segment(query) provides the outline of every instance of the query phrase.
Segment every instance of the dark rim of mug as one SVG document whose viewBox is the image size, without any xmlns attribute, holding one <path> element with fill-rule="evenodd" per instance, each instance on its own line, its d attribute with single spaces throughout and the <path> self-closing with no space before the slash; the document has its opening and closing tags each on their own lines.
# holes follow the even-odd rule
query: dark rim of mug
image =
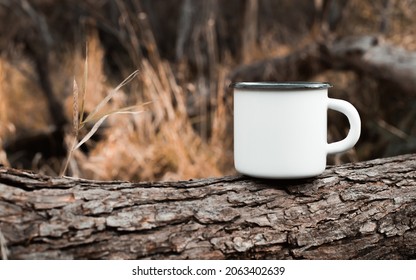
<svg viewBox="0 0 416 280">
<path fill-rule="evenodd" d="M 266 89 L 285 90 L 308 89 L 326 89 L 332 87 L 331 83 L 323 82 L 236 82 L 230 84 L 229 88 L 246 89 Z"/>
</svg>

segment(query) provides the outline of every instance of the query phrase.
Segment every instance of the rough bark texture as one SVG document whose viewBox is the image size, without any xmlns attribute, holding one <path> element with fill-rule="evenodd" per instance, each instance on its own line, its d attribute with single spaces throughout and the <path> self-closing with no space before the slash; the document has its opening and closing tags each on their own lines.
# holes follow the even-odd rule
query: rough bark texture
<svg viewBox="0 0 416 280">
<path fill-rule="evenodd" d="M 165 259 L 220 259 L 224 258 L 299 259 L 407 259 L 416 257 L 416 154 L 330 167 L 319 177 L 302 180 L 262 180 L 239 176 L 189 181 L 149 183 L 103 182 L 69 178 L 51 178 L 19 170 L 0 168 L 0 238 L 3 256 L 13 259 L 131 259 L 142 258 Z"/>
</svg>

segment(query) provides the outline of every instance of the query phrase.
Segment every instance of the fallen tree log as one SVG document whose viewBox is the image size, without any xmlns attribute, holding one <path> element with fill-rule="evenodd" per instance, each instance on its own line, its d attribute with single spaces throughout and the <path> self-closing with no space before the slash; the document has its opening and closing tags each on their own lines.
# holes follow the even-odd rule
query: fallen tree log
<svg viewBox="0 0 416 280">
<path fill-rule="evenodd" d="M 384 41 L 381 36 L 367 35 L 365 36 L 353 36 L 345 37 L 331 43 L 326 46 L 326 52 L 322 53 L 325 60 L 330 61 L 331 69 L 352 70 L 362 75 L 367 75 L 377 80 L 390 83 L 394 86 L 394 93 L 398 91 L 408 93 L 414 97 L 414 90 L 416 86 L 416 52 L 408 51 L 399 46 L 395 46 Z"/>
<path fill-rule="evenodd" d="M 297 50 L 284 57 L 274 57 L 239 66 L 229 73 L 228 79 L 233 82 L 242 81 L 258 81 L 271 80 L 276 81 L 307 80 L 320 73 L 327 70 L 351 70 L 361 75 L 366 75 L 380 81 L 387 82 L 395 86 L 397 91 L 405 92 L 414 95 L 414 89 L 416 86 L 416 52 L 408 51 L 399 46 L 395 46 L 383 40 L 381 36 L 371 35 L 364 35 L 362 36 L 350 36 L 342 37 L 336 40 L 329 40 L 322 42 L 313 42 L 305 47 L 301 47 Z"/>
<path fill-rule="evenodd" d="M 263 180 L 240 176 L 173 182 L 104 182 L 70 178 L 52 178 L 25 171 L 0 167 L 0 240 L 3 258 L 18 259 L 138 259 L 142 258 L 161 259 L 247 259 L 251 258 L 270 259 L 407 259 L 416 257 L 416 154 L 330 167 L 319 177 L 302 180 Z"/>
</svg>

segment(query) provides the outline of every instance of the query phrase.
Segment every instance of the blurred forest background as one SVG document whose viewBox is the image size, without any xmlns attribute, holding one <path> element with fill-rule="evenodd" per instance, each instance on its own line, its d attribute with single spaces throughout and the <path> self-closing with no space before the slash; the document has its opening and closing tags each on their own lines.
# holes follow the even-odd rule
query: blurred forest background
<svg viewBox="0 0 416 280">
<path fill-rule="evenodd" d="M 416 50 L 416 0 L 380 0 L 376 1 L 344 0 L 201 0 L 83 0 L 0 0 L 0 164 L 57 175 L 64 164 L 73 137 L 73 95 L 76 90 L 87 115 L 128 76 L 138 69 L 138 74 L 116 92 L 111 100 L 102 109 L 104 113 L 135 105 L 144 110 L 141 114 L 110 116 L 92 138 L 72 154 L 67 174 L 93 179 L 148 180 L 174 180 L 234 174 L 232 147 L 232 93 L 228 86 L 231 81 L 264 80 L 280 81 L 297 80 L 328 81 L 334 85 L 329 96 L 348 100 L 358 108 L 363 121 L 362 136 L 355 148 L 346 154 L 329 157 L 329 163 L 352 162 L 416 151 L 416 89 L 406 80 L 394 79 L 383 70 L 359 65 L 363 59 L 352 65 L 350 56 L 358 57 L 368 47 L 387 44 L 399 49 L 406 61 Z M 328 128 L 329 141 L 341 140 L 348 131 L 348 124 L 342 115 L 330 112 Z M 359 41 L 345 52 L 335 42 Z M 79 140 L 95 126 L 92 121 L 81 128 Z M 413 74 L 416 70 L 414 66 L 406 68 Z"/>
</svg>

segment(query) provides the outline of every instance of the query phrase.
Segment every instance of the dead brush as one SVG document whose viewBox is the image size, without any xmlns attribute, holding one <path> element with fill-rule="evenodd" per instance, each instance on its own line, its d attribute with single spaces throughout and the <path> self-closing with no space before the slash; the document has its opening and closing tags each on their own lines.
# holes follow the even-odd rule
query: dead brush
<svg viewBox="0 0 416 280">
<path fill-rule="evenodd" d="M 136 71 L 106 96 L 102 89 L 106 88 L 104 83 L 103 62 L 104 56 L 102 48 L 97 37 L 91 37 L 89 41 L 83 77 L 78 77 L 83 83 L 73 82 L 73 100 L 68 108 L 73 108 L 73 131 L 68 142 L 68 157 L 62 169 L 62 176 L 69 167 L 73 174 L 79 174 L 83 177 L 102 180 L 175 180 L 200 177 L 221 176 L 224 170 L 229 171 L 228 165 L 231 157 L 229 153 L 230 145 L 226 124 L 230 119 L 230 112 L 223 102 L 226 68 L 217 64 L 218 90 L 212 93 L 214 99 L 221 99 L 214 104 L 215 110 L 211 112 L 212 123 L 207 122 L 206 129 L 212 131 L 210 139 L 194 127 L 195 120 L 188 115 L 187 108 L 190 95 L 198 99 L 202 95 L 195 86 L 190 89 L 179 83 L 171 64 L 161 59 L 157 52 L 157 47 L 150 48 L 155 51 L 148 60 L 143 58 L 139 60 L 140 74 Z M 141 112 L 144 102 L 151 100 L 150 108 L 146 113 L 128 118 L 110 118 L 106 124 L 106 131 L 103 138 L 93 146 L 88 155 L 76 150 L 91 138 L 100 126 L 109 116 L 106 112 L 120 113 Z M 123 108 L 127 110 L 113 109 L 105 111 L 106 105 L 113 97 L 117 108 L 122 106 L 118 101 L 128 98 L 135 106 Z M 116 95 L 111 95 L 137 76 L 137 83 L 133 83 L 133 87 L 138 86 L 140 94 L 120 92 Z M 93 126 L 85 136 L 80 136 L 80 130 L 86 128 L 86 122 Z M 198 118 L 198 121 L 205 121 L 205 115 Z M 91 112 L 85 119 L 85 111 Z M 95 94 L 86 97 L 86 92 Z M 95 108 L 90 105 L 99 103 Z M 82 60 L 78 60 L 78 65 L 82 64 Z"/>
<path fill-rule="evenodd" d="M 84 110 L 86 93 L 86 87 L 81 91 L 81 95 L 80 97 L 78 84 L 74 78 L 73 85 L 73 120 L 72 139 L 72 143 L 68 151 L 68 155 L 60 173 L 60 176 L 64 176 L 72 159 L 73 153 L 92 137 L 107 118 L 114 115 L 123 114 L 137 114 L 143 112 L 142 108 L 145 104 L 125 107 L 109 111 L 103 111 L 104 106 L 111 100 L 120 89 L 134 79 L 140 71 L 136 70 L 120 83 L 117 87 L 110 91 L 106 97 L 100 102 L 90 114 L 84 118 L 85 112 Z M 78 138 L 80 130 L 84 128 L 88 124 L 93 124 L 92 127 L 80 141 Z M 86 57 L 85 63 L 84 86 L 88 78 L 88 61 Z"/>
<path fill-rule="evenodd" d="M 129 118 L 111 119 L 104 139 L 90 152 L 86 158 L 80 159 L 81 168 L 87 177 L 102 180 L 112 180 L 117 179 L 137 181 L 172 180 L 220 176 L 227 172 L 231 172 L 229 167 L 224 168 L 232 158 L 229 152 L 232 138 L 226 136 L 229 132 L 226 123 L 231 116 L 229 110 L 222 101 L 218 101 L 213 112 L 212 132 L 211 141 L 205 141 L 193 126 L 193 119 L 188 116 L 186 105 L 187 94 L 198 96 L 197 88 L 189 92 L 182 86 L 178 85 L 170 64 L 166 62 L 161 62 L 153 66 L 149 61 L 143 60 L 139 77 L 140 83 L 140 96 L 137 96 L 137 103 L 141 104 L 145 100 L 152 100 L 148 110 L 139 116 L 133 116 Z M 226 71 L 224 69 L 219 71 L 220 83 L 224 82 Z M 218 87 L 218 98 L 223 99 L 225 93 L 223 87 Z"/>
</svg>

